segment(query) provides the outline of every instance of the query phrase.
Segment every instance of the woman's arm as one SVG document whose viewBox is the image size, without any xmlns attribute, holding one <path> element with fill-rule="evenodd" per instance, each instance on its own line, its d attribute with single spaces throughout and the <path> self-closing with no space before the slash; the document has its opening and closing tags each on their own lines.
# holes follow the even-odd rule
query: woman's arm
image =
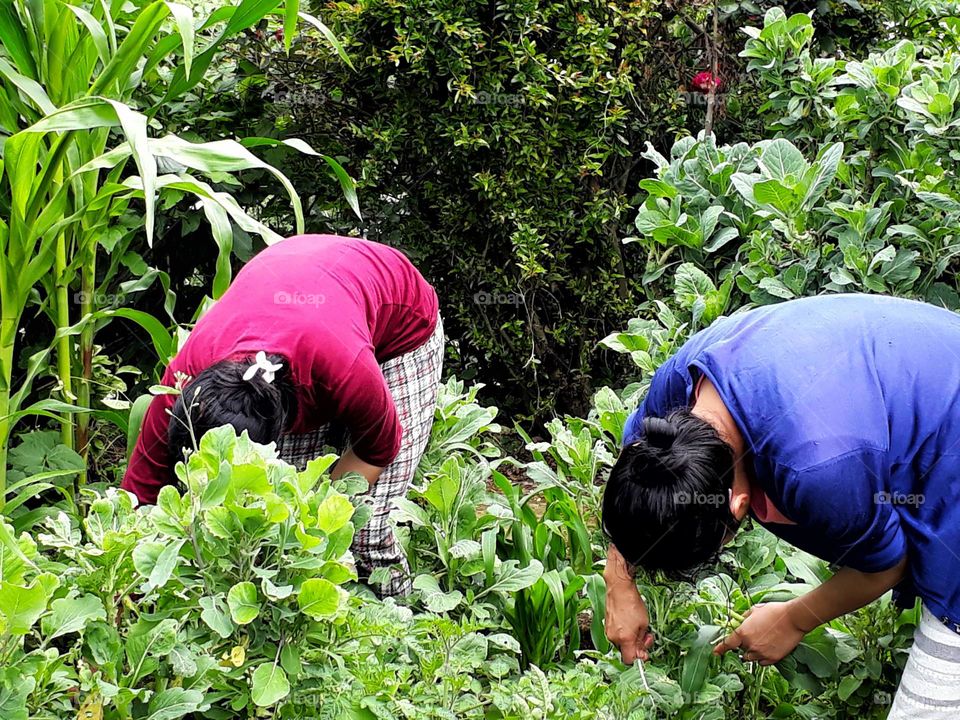
<svg viewBox="0 0 960 720">
<path fill-rule="evenodd" d="M 167 441 L 167 430 L 171 420 L 168 411 L 172 408 L 175 401 L 175 396 L 163 394 L 153 397 L 145 415 L 141 428 L 120 487 L 136 495 L 141 504 L 154 504 L 161 487 L 172 482 L 174 478 L 170 464 L 170 454 Z"/>
<path fill-rule="evenodd" d="M 905 555 L 898 564 L 888 570 L 872 573 L 863 572 L 849 568 L 841 568 L 833 577 L 805 595 L 788 602 L 792 623 L 806 633 L 820 625 L 872 602 L 897 585 L 903 578 L 906 572 L 907 560 Z"/>
<path fill-rule="evenodd" d="M 633 571 L 612 543 L 608 550 L 607 560 L 604 576 L 606 587 L 606 609 L 604 623 L 606 637 L 620 649 L 623 662 L 632 665 L 637 658 L 643 661 L 648 660 L 648 652 L 653 643 L 653 637 L 649 630 L 649 616 L 645 605 L 637 587 Z"/>
<path fill-rule="evenodd" d="M 379 478 L 384 468 L 379 466 L 372 465 L 362 460 L 356 455 L 352 449 L 348 449 L 341 457 L 332 470 L 331 477 L 336 479 L 349 472 L 354 472 L 363 476 L 368 482 L 370 486 L 373 486 Z"/>
<path fill-rule="evenodd" d="M 887 570 L 869 573 L 844 567 L 827 581 L 807 594 L 786 602 L 755 605 L 747 614 L 743 623 L 714 648 L 714 652 L 719 655 L 731 650 L 740 649 L 743 660 L 758 661 L 762 666 L 777 663 L 794 650 L 806 634 L 818 626 L 870 603 L 898 584 L 905 574 L 908 559 L 904 556 L 897 565 Z"/>
</svg>

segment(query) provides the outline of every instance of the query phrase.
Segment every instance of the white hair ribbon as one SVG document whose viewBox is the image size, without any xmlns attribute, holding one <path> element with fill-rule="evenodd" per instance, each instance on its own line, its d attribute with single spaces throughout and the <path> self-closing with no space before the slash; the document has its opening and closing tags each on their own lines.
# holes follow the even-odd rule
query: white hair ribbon
<svg viewBox="0 0 960 720">
<path fill-rule="evenodd" d="M 254 364 L 249 367 L 243 375 L 243 379 L 247 381 L 252 380 L 256 375 L 258 370 L 262 371 L 262 378 L 267 383 L 272 383 L 275 377 L 275 373 L 283 367 L 282 363 L 278 363 L 274 364 L 267 360 L 266 355 L 264 351 L 260 351 L 256 354 Z"/>
</svg>

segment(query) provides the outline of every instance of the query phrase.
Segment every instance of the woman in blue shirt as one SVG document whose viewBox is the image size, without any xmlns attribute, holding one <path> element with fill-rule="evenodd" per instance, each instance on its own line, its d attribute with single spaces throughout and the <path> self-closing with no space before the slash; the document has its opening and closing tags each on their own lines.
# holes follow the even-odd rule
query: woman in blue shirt
<svg viewBox="0 0 960 720">
<path fill-rule="evenodd" d="M 745 659 L 771 665 L 788 655 L 812 628 L 871 602 L 895 586 L 921 596 L 925 613 L 889 718 L 960 717 L 960 315 L 918 302 L 879 296 L 833 294 L 767 306 L 722 319 L 697 334 L 655 373 L 647 397 L 626 422 L 623 449 L 604 491 L 603 526 L 611 541 L 607 567 L 607 632 L 628 662 L 645 657 L 652 643 L 647 613 L 632 577 L 634 568 L 680 570 L 711 560 L 748 514 L 777 536 L 842 568 L 828 582 L 794 601 L 756 606 L 739 629 L 716 646 L 718 654 L 736 648 Z"/>
</svg>

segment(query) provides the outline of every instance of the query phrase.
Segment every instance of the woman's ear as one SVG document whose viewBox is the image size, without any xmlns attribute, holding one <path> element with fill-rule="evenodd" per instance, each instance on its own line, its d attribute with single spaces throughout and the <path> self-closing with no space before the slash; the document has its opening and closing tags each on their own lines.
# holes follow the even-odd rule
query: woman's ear
<svg viewBox="0 0 960 720">
<path fill-rule="evenodd" d="M 750 488 L 749 483 L 745 478 L 735 477 L 729 495 L 729 508 L 732 515 L 738 522 L 743 520 L 747 516 L 750 506 Z"/>
</svg>

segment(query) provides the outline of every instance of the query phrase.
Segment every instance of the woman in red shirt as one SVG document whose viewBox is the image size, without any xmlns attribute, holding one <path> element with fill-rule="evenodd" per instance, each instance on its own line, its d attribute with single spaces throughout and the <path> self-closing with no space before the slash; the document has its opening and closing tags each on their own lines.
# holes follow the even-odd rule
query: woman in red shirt
<svg viewBox="0 0 960 720">
<path fill-rule="evenodd" d="M 443 333 L 436 292 L 402 253 L 390 247 L 361 239 L 322 235 L 304 235 L 289 238 L 262 251 L 243 268 L 222 298 L 201 318 L 163 376 L 163 384 L 183 386 L 180 396 L 162 395 L 153 398 L 121 486 L 146 503 L 154 503 L 161 486 L 175 482 L 173 468 L 192 444 L 186 421 L 187 413 L 197 439 L 208 430 L 228 423 L 260 444 L 277 441 L 281 458 L 301 468 L 329 445 L 346 448 L 332 473 L 358 472 L 371 482 L 372 518 L 356 536 L 353 547 L 361 579 L 378 567 L 392 567 L 390 581 L 381 588 L 384 595 L 406 594 L 411 589 L 408 568 L 388 521 L 393 499 L 406 494 L 431 432 L 443 355 Z"/>
</svg>

